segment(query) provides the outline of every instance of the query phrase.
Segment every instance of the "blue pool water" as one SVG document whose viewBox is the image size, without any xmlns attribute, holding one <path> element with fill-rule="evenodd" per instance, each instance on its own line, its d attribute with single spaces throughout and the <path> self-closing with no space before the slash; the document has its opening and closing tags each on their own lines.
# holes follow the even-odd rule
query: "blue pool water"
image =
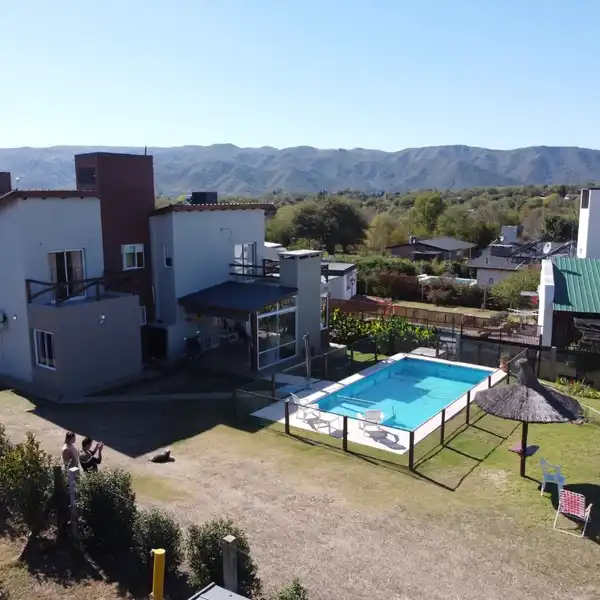
<svg viewBox="0 0 600 600">
<path fill-rule="evenodd" d="M 415 429 L 489 376 L 493 371 L 489 369 L 478 369 L 407 357 L 385 367 L 381 370 L 320 399 L 317 403 L 322 410 L 345 416 L 355 417 L 366 410 L 379 410 L 383 412 L 385 425 L 408 430 Z"/>
</svg>

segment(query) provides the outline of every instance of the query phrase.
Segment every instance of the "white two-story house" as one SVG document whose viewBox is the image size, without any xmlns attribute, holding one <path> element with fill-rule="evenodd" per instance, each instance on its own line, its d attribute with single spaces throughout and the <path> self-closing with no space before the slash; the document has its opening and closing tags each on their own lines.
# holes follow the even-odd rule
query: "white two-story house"
<svg viewBox="0 0 600 600">
<path fill-rule="evenodd" d="M 0 377 L 48 396 L 55 398 L 117 383 L 139 374 L 142 369 L 140 334 L 141 317 L 139 299 L 136 295 L 108 292 L 104 271 L 100 201 L 94 194 L 80 191 L 24 191 L 12 190 L 0 196 Z"/>
<path fill-rule="evenodd" d="M 156 318 L 153 324 L 156 353 L 172 361 L 183 357 L 190 340 L 195 340 L 198 350 L 208 357 L 213 356 L 215 366 L 244 366 L 243 370 L 255 372 L 297 357 L 303 352 L 304 336 L 308 334 L 311 347 L 317 351 L 327 342 L 326 323 L 322 318 L 321 282 L 321 253 L 313 251 L 283 252 L 276 266 L 265 257 L 265 205 L 240 204 L 176 205 L 157 210 L 150 218 L 150 226 Z"/>
</svg>

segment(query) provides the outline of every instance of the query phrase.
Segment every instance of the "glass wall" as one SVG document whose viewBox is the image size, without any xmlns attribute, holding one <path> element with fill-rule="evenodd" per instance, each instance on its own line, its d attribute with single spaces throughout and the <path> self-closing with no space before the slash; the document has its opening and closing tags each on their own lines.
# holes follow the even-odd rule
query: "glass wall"
<svg viewBox="0 0 600 600">
<path fill-rule="evenodd" d="M 297 355 L 297 330 L 296 323 L 297 319 L 296 296 L 266 307 L 258 314 L 257 327 L 258 368 L 262 369 Z"/>
</svg>

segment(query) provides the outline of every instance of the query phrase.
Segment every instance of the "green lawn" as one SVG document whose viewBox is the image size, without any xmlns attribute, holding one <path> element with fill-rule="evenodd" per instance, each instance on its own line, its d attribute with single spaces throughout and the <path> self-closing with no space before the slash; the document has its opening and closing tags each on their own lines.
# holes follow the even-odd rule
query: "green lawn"
<svg viewBox="0 0 600 600">
<path fill-rule="evenodd" d="M 459 307 L 447 306 L 437 306 L 433 304 L 421 302 L 399 301 L 394 301 L 393 305 L 402 306 L 408 308 L 438 312 L 453 313 L 476 316 L 479 317 L 488 317 L 486 318 L 497 316 L 502 313 L 498 311 L 469 307 L 457 306 Z"/>
<path fill-rule="evenodd" d="M 527 527 L 551 524 L 554 509 L 547 501 L 539 499 L 538 482 L 541 472 L 538 459 L 543 458 L 560 467 L 566 477 L 567 485 L 584 494 L 598 508 L 589 531 L 600 535 L 600 414 L 588 411 L 589 422 L 581 425 L 569 424 L 529 425 L 528 443 L 538 445 L 540 449 L 536 455 L 528 460 L 527 478 L 519 477 L 519 457 L 508 449 L 520 441 L 521 424 L 485 414 L 472 404 L 469 426 L 465 421 L 465 410 L 445 424 L 445 442 L 442 446 L 439 429 L 415 446 L 416 469 L 414 474 L 408 470 L 408 453 L 400 456 L 383 450 L 379 451 L 366 446 L 349 443 L 349 452 L 386 468 L 379 475 L 385 478 L 386 471 L 400 471 L 455 492 L 452 500 L 462 506 L 461 510 L 471 510 L 470 505 L 476 500 L 476 510 L 504 514 L 523 521 Z M 307 439 L 336 453 L 342 453 L 342 441 L 325 435 L 294 429 L 294 435 L 302 439 Z M 581 402 L 600 412 L 600 399 L 578 398 Z M 270 425 L 270 429 L 281 430 L 280 425 Z M 440 508 L 448 499 L 440 497 Z M 436 505 L 428 500 L 430 509 Z"/>
</svg>

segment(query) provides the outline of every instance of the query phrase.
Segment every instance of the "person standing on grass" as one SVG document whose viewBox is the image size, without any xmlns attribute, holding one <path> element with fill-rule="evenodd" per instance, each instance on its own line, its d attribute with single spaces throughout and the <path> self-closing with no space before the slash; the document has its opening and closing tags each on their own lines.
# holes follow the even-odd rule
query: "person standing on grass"
<svg viewBox="0 0 600 600">
<path fill-rule="evenodd" d="M 84 472 L 97 472 L 98 468 L 102 461 L 102 452 L 104 445 L 102 442 L 97 443 L 92 451 L 92 438 L 86 437 L 82 442 L 82 449 L 79 455 L 80 464 Z"/>
<path fill-rule="evenodd" d="M 80 467 L 79 459 L 79 455 L 75 446 L 76 436 L 74 432 L 68 431 L 65 436 L 65 442 L 62 447 L 62 457 L 64 465 L 67 470 L 73 467 Z"/>
</svg>

